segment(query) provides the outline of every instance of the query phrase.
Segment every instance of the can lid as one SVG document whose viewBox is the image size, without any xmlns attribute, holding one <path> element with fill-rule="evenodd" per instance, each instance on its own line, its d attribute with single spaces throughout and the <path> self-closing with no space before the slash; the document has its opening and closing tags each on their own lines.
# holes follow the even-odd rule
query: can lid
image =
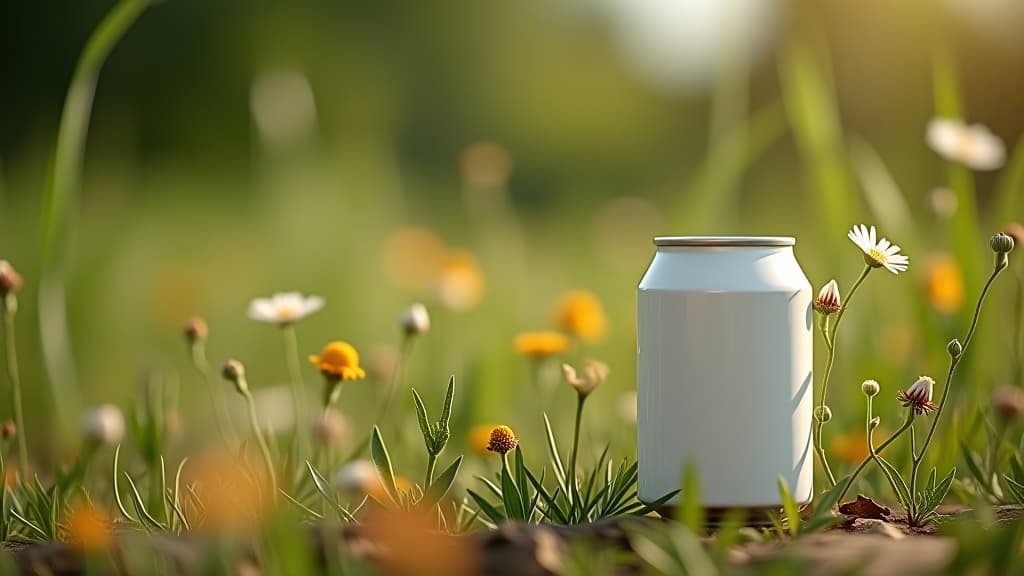
<svg viewBox="0 0 1024 576">
<path fill-rule="evenodd" d="M 659 236 L 654 238 L 654 245 L 659 246 L 698 246 L 709 247 L 762 246 L 793 246 L 796 239 L 792 237 L 770 236 Z"/>
</svg>

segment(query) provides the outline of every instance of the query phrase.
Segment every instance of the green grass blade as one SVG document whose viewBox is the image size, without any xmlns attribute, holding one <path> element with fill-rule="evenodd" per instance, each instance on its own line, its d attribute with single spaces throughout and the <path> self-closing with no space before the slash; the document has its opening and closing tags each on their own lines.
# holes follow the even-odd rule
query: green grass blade
<svg viewBox="0 0 1024 576">
<path fill-rule="evenodd" d="M 455 480 L 463 460 L 463 456 L 459 456 L 456 460 L 451 463 L 434 481 L 428 489 L 424 497 L 426 505 L 431 506 L 440 501 L 449 491 Z"/>
<path fill-rule="evenodd" d="M 382 438 L 378 427 L 374 426 L 371 439 L 371 457 L 380 475 L 385 488 L 392 501 L 396 504 L 399 502 L 399 496 L 396 484 L 391 460 L 386 447 Z"/>
</svg>

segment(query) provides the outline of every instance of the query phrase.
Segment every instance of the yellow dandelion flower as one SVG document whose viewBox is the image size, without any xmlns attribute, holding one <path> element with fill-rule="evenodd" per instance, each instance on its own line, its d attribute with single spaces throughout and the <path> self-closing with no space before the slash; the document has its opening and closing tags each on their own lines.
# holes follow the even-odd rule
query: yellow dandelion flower
<svg viewBox="0 0 1024 576">
<path fill-rule="evenodd" d="M 498 453 L 503 455 L 515 449 L 518 445 L 518 440 L 511 428 L 504 425 L 500 425 L 492 429 L 487 446 L 487 450 Z"/>
<path fill-rule="evenodd" d="M 557 325 L 568 334 L 586 341 L 597 341 L 605 336 L 607 329 L 607 321 L 604 309 L 600 301 L 593 293 L 582 290 L 572 290 L 563 295 L 555 311 L 555 320 Z"/>
<path fill-rule="evenodd" d="M 440 301 L 448 308 L 457 311 L 466 311 L 472 309 L 479 303 L 483 296 L 485 285 L 482 273 L 473 254 L 464 250 L 452 250 L 446 256 L 439 272 L 437 288 Z"/>
<path fill-rule="evenodd" d="M 928 300 L 937 311 L 944 313 L 954 313 L 960 310 L 963 304 L 965 292 L 961 270 L 957 260 L 948 254 L 938 254 L 933 256 L 927 261 L 925 269 L 925 287 Z"/>
<path fill-rule="evenodd" d="M 365 372 L 359 365 L 359 355 L 356 349 L 349 343 L 342 341 L 334 341 L 325 346 L 320 355 L 310 355 L 308 360 L 326 376 L 346 380 L 360 379 L 365 377 Z"/>
<path fill-rule="evenodd" d="M 476 425 L 471 428 L 468 434 L 467 441 L 469 448 L 474 452 L 482 456 L 489 456 L 488 446 L 492 430 L 495 428 L 495 425 Z"/>
<path fill-rule="evenodd" d="M 91 551 L 100 551 L 108 549 L 111 545 L 112 539 L 109 520 L 103 512 L 88 504 L 82 504 L 74 508 L 71 512 L 68 519 L 68 532 L 71 539 L 84 550 Z"/>
<path fill-rule="evenodd" d="M 570 341 L 563 333 L 551 331 L 542 331 L 538 332 L 527 332 L 519 334 L 515 340 L 515 347 L 518 353 L 524 356 L 535 358 L 545 358 L 563 353 L 568 349 Z"/>
</svg>

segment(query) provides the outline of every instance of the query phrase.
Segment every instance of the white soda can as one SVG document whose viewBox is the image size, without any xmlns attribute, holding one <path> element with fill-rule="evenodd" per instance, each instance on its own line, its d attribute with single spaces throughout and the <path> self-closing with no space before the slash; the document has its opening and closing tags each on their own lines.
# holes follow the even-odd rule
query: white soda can
<svg viewBox="0 0 1024 576">
<path fill-rule="evenodd" d="M 813 457 L 811 429 L 813 408 L 812 349 L 813 336 L 812 289 L 793 254 L 793 237 L 656 237 L 656 253 L 638 288 L 638 429 L 639 499 L 649 503 L 681 487 L 682 470 L 691 462 L 699 474 L 702 505 L 710 511 L 732 508 L 763 509 L 781 506 L 777 478 L 784 478 L 798 503 L 811 501 Z"/>
</svg>

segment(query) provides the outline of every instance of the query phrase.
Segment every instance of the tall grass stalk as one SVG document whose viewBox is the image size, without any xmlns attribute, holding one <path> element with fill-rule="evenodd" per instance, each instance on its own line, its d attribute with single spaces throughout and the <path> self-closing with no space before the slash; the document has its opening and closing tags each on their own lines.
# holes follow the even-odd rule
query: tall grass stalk
<svg viewBox="0 0 1024 576">
<path fill-rule="evenodd" d="M 8 374 L 11 390 L 11 399 L 16 429 L 19 472 L 22 478 L 29 478 L 27 442 L 27 431 L 25 427 L 21 383 L 17 359 L 17 353 L 15 335 L 15 316 L 17 309 L 17 298 L 13 293 L 9 293 L 2 300 L 4 331 L 5 353 Z"/>
<path fill-rule="evenodd" d="M 121 0 L 106 16 L 89 38 L 77 63 L 66 95 L 43 201 L 41 231 L 41 273 L 39 283 L 39 318 L 43 357 L 60 424 L 65 431 L 70 429 L 81 408 L 82 402 L 76 379 L 65 310 L 64 278 L 65 250 L 72 209 L 80 186 L 83 159 L 93 100 L 99 73 L 111 51 L 153 0 Z"/>
</svg>

